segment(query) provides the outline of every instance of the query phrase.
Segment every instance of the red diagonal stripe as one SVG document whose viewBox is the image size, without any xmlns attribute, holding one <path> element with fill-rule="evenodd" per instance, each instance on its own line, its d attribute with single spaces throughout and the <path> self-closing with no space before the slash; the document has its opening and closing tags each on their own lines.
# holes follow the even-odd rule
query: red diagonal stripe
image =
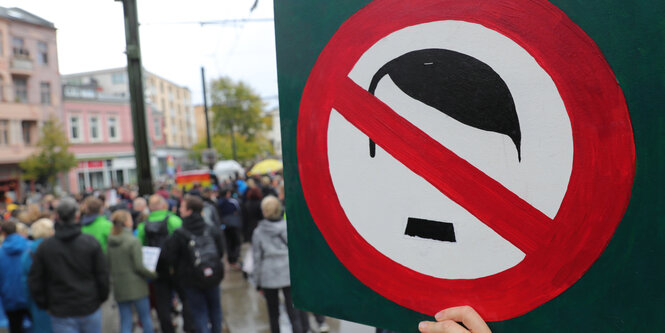
<svg viewBox="0 0 665 333">
<path fill-rule="evenodd" d="M 526 254 L 530 253 L 547 242 L 554 221 L 496 181 L 434 140 L 421 130 L 400 116 L 389 107 L 347 77 L 338 87 L 334 108 L 346 119 L 396 159 L 430 183 L 442 193 L 460 205 Z"/>
</svg>

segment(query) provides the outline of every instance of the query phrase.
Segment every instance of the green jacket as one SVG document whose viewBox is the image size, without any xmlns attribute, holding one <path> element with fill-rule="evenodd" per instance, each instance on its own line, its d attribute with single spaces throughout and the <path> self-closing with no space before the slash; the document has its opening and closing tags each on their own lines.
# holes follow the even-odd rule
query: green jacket
<svg viewBox="0 0 665 333">
<path fill-rule="evenodd" d="M 143 262 L 142 247 L 138 239 L 128 230 L 124 230 L 120 235 L 110 235 L 108 241 L 108 257 L 111 281 L 113 286 L 112 290 L 116 301 L 121 302 L 135 300 L 148 296 L 148 285 L 145 278 L 156 278 L 156 273 L 150 271 L 144 267 Z"/>
<path fill-rule="evenodd" d="M 137 227 L 137 236 L 141 243 L 141 244 L 145 245 L 145 223 L 155 222 L 159 222 L 164 220 L 169 213 L 170 215 L 167 224 L 169 235 L 173 234 L 174 231 L 182 226 L 182 221 L 179 217 L 169 211 L 163 210 L 152 212 L 148 217 L 146 222 L 140 223 Z"/>
<path fill-rule="evenodd" d="M 92 235 L 100 244 L 105 254 L 107 250 L 107 242 L 113 225 L 105 216 L 101 215 L 89 215 L 81 217 L 81 232 L 87 234 Z"/>
</svg>

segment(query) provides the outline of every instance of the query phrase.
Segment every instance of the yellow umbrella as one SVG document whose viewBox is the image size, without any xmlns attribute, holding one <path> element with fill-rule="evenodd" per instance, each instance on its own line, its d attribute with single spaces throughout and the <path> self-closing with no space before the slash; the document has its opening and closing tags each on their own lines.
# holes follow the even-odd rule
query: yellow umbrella
<svg viewBox="0 0 665 333">
<path fill-rule="evenodd" d="M 282 162 L 274 159 L 266 159 L 254 165 L 248 173 L 250 176 L 257 175 L 265 174 L 282 170 L 283 166 Z"/>
</svg>

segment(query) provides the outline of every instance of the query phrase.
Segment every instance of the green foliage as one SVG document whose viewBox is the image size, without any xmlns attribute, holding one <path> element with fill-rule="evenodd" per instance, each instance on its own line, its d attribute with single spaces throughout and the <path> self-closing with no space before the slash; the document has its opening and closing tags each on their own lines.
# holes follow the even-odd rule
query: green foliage
<svg viewBox="0 0 665 333">
<path fill-rule="evenodd" d="M 262 135 L 255 135 L 253 139 L 249 141 L 246 136 L 236 134 L 235 137 L 237 152 L 237 161 L 243 162 L 269 155 L 273 153 L 273 147 L 269 140 L 265 139 Z M 232 159 L 232 142 L 229 134 L 224 136 L 217 134 L 211 138 L 212 147 L 216 150 L 220 157 L 220 159 Z M 192 158 L 200 161 L 202 151 L 207 148 L 206 139 L 202 138 L 199 142 L 192 147 Z"/>
<path fill-rule="evenodd" d="M 60 123 L 53 115 L 43 125 L 41 129 L 41 136 L 37 143 L 38 151 L 20 163 L 23 173 L 23 178 L 28 180 L 45 181 L 52 187 L 55 182 L 57 174 L 61 172 L 66 172 L 77 165 L 76 159 L 74 155 L 68 151 L 69 144 L 67 136 Z"/>
<path fill-rule="evenodd" d="M 241 135 L 249 141 L 253 140 L 255 136 L 265 130 L 270 129 L 272 125 L 270 117 L 265 116 L 264 111 L 265 105 L 258 94 L 253 91 L 253 89 L 242 82 L 235 82 L 227 77 L 223 77 L 212 82 L 210 90 L 212 103 L 211 110 L 213 114 L 212 128 L 215 133 L 224 135 L 233 132 Z"/>
<path fill-rule="evenodd" d="M 257 93 L 250 87 L 242 82 L 236 82 L 226 76 L 212 82 L 210 90 L 212 105 L 210 109 L 213 115 L 211 125 L 212 145 L 222 159 L 233 159 L 232 135 L 235 140 L 236 147 L 237 161 L 243 162 L 273 153 L 272 145 L 262 133 L 272 128 L 272 118 L 264 113 L 265 104 Z M 201 151 L 206 148 L 206 138 L 203 139 L 192 148 L 192 158 L 200 161 Z"/>
</svg>

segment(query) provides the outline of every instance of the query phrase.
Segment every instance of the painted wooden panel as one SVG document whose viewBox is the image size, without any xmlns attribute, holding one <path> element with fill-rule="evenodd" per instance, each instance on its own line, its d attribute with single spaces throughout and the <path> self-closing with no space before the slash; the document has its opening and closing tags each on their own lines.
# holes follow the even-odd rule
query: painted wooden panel
<svg viewBox="0 0 665 333">
<path fill-rule="evenodd" d="M 404 332 L 416 332 L 417 322 L 446 306 L 471 304 L 490 321 L 493 331 L 624 331 L 665 326 L 660 314 L 665 308 L 665 289 L 658 285 L 665 275 L 658 258 L 663 255 L 664 228 L 661 222 L 663 153 L 657 148 L 663 140 L 665 29 L 661 23 L 665 5 L 651 1 L 632 5 L 616 1 L 440 1 L 282 1 L 275 3 L 278 71 L 294 298 L 296 305 L 316 312 Z"/>
</svg>

